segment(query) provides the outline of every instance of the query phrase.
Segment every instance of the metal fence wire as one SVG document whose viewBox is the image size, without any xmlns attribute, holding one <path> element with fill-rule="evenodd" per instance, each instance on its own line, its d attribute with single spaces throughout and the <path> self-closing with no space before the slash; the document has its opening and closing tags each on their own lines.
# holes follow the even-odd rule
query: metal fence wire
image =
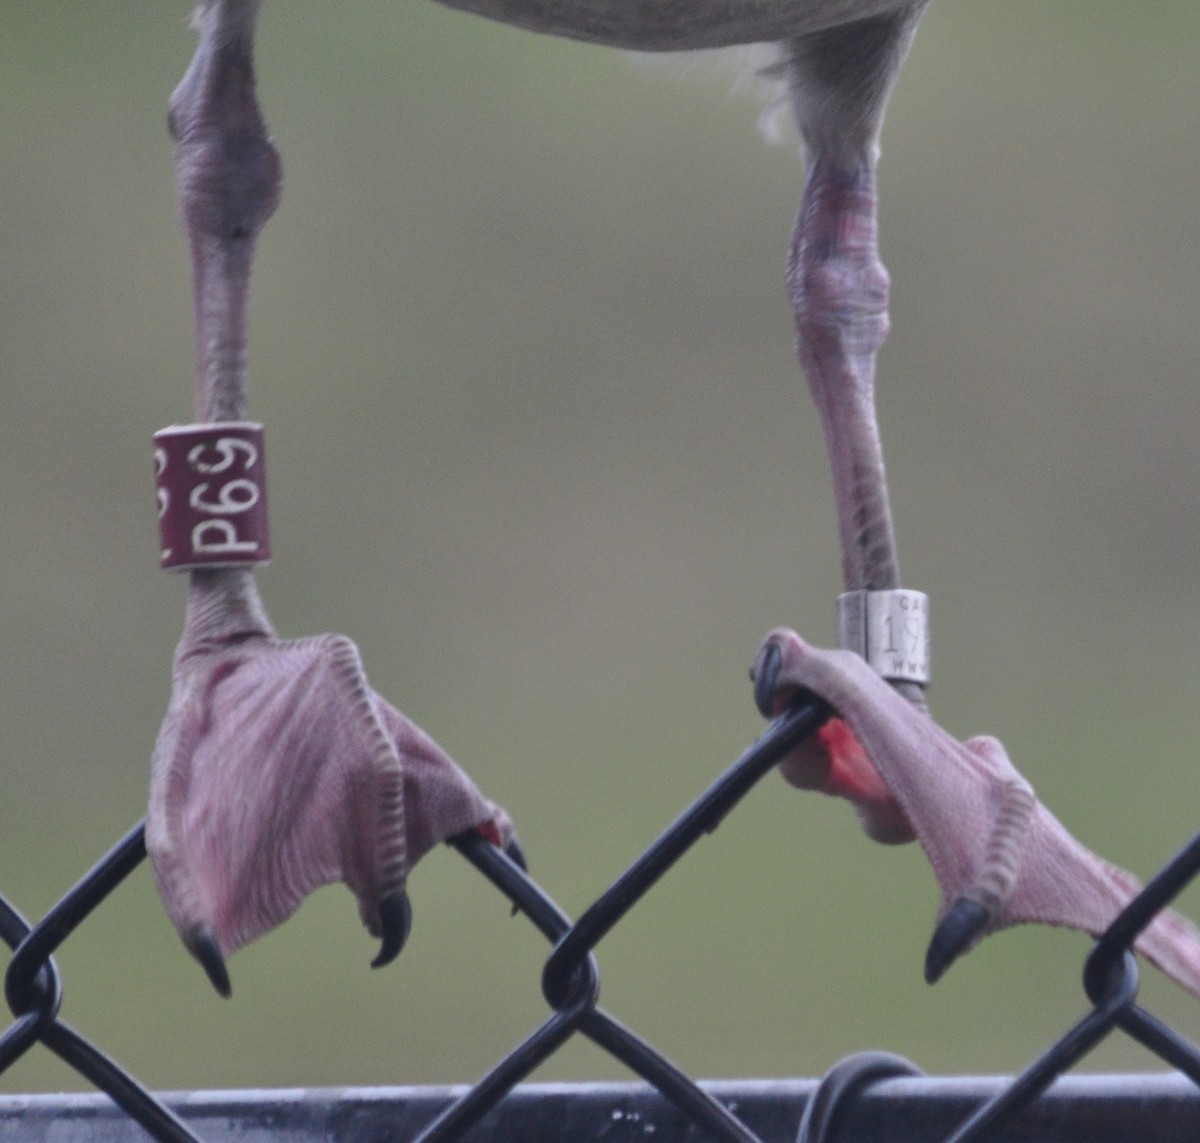
<svg viewBox="0 0 1200 1143">
<path fill-rule="evenodd" d="M 1139 976 L 1131 946 L 1139 934 L 1200 870 L 1200 835 L 1192 839 L 1148 884 L 1095 943 L 1082 969 L 1089 1010 L 1020 1075 L 1010 1080 L 931 1079 L 901 1057 L 869 1051 L 843 1059 L 821 1080 L 698 1084 L 599 1005 L 600 983 L 595 951 L 603 939 L 703 834 L 711 832 L 781 757 L 821 726 L 834 713 L 822 701 L 807 696 L 785 713 L 642 853 L 574 923 L 509 856 L 473 832 L 449 841 L 552 945 L 540 982 L 552 1014 L 474 1085 L 464 1089 L 377 1089 L 343 1092 L 156 1097 L 59 1017 L 64 987 L 52 954 L 145 856 L 143 824 L 135 827 L 34 927 L 0 895 L 0 937 L 14 950 L 5 977 L 5 996 L 15 1019 L 0 1037 L 0 1073 L 40 1042 L 108 1096 L 13 1096 L 0 1098 L 0 1141 L 32 1139 L 155 1139 L 177 1143 L 227 1139 L 447 1142 L 464 1139 L 639 1139 L 646 1143 L 708 1139 L 729 1143 L 911 1141 L 978 1143 L 987 1140 L 1181 1141 L 1200 1138 L 1200 1049 L 1137 1004 Z M 576 1033 L 585 1036 L 641 1077 L 638 1085 L 517 1085 Z M 1112 1077 L 1063 1076 L 1114 1028 L 1135 1039 L 1183 1075 Z"/>
</svg>

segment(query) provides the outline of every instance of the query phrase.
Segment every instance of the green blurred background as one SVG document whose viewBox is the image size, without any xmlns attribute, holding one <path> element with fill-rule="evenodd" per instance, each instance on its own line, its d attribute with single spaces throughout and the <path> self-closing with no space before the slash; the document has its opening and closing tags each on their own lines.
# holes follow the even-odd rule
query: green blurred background
<svg viewBox="0 0 1200 1143">
<path fill-rule="evenodd" d="M 253 309 L 251 411 L 269 425 L 275 561 L 260 582 L 281 633 L 347 632 L 359 642 L 374 685 L 437 737 L 515 817 L 537 877 L 576 913 L 759 732 L 745 673 L 761 634 L 781 622 L 828 643 L 838 582 L 833 513 L 820 434 L 794 361 L 781 265 L 801 180 L 795 151 L 761 143 L 754 104 L 721 76 L 639 66 L 620 53 L 534 37 L 410 0 L 278 0 L 262 13 L 260 94 L 285 159 L 286 195 L 261 244 Z M 935 600 L 935 712 L 955 734 L 997 733 L 1049 804 L 1086 843 L 1145 877 L 1200 827 L 1198 321 L 1200 10 L 1191 0 L 939 0 L 929 12 L 892 106 L 884 142 L 882 238 L 893 281 L 894 331 L 881 359 L 879 395 L 906 579 Z M 143 812 L 148 758 L 165 703 L 185 584 L 157 570 L 149 434 L 190 417 L 191 301 L 163 111 L 195 43 L 177 0 L 4 0 L 0 22 L 0 767 L 0 890 L 36 918 Z M 843 1053 L 872 1046 L 905 1053 L 932 1073 L 1017 1070 L 1083 1011 L 1080 935 L 1027 928 L 988 941 L 931 990 L 920 979 L 936 888 L 919 850 L 873 846 L 844 804 L 793 792 L 772 776 L 600 948 L 605 1005 L 696 1075 L 818 1075 Z M 345 888 L 323 889 L 283 928 L 235 956 L 232 1002 L 218 1000 L 162 915 L 145 867 L 61 951 L 66 1017 L 156 1089 L 470 1081 L 540 1022 L 542 941 L 451 851 L 439 849 L 413 875 L 414 935 L 399 963 L 379 973 Z M 80 1079 L 36 1049 L 0 1079 L 0 1091 L 80 1088 Z M 623 1078 L 622 1068 L 577 1041 L 536 1074 L 542 1079 Z M 1146 1002 L 1192 1035 L 1200 1033 L 1198 1006 L 1148 970 Z M 1151 1069 L 1157 1061 L 1117 1040 L 1088 1059 L 1090 1069 Z"/>
</svg>

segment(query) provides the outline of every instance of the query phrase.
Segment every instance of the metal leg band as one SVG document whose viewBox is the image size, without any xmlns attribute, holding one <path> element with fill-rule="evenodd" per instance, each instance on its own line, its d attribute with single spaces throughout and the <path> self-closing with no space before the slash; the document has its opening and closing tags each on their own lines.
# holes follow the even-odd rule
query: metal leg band
<svg viewBox="0 0 1200 1143">
<path fill-rule="evenodd" d="M 929 600 L 925 593 L 903 589 L 881 591 L 859 591 L 844 593 L 838 597 L 838 645 L 862 656 L 880 675 L 889 680 L 913 682 L 926 687 L 930 681 Z"/>
</svg>

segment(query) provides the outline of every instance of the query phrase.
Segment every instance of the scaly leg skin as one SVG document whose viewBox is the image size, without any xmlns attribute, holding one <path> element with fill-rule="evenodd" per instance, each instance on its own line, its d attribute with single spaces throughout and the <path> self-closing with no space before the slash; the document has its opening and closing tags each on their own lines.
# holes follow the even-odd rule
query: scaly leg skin
<svg viewBox="0 0 1200 1143">
<path fill-rule="evenodd" d="M 383 965 L 400 953 L 411 922 L 405 883 L 413 864 L 437 842 L 474 828 L 523 865 L 510 821 L 431 739 L 369 688 L 355 645 L 341 635 L 282 642 L 274 633 L 248 568 L 192 571 L 184 632 L 175 655 L 172 698 L 153 755 L 146 841 L 165 910 L 221 995 L 231 993 L 225 959 L 244 944 L 286 919 L 316 886 L 343 879 L 356 895 L 363 923 L 383 943 L 374 965 Z M 249 284 L 256 238 L 279 202 L 280 166 L 254 95 L 253 36 L 258 0 L 206 0 L 196 12 L 201 44 L 171 103 L 169 125 L 174 139 L 182 215 L 192 254 L 196 332 L 196 411 L 200 421 L 235 420 L 246 416 L 245 359 Z"/>
<path fill-rule="evenodd" d="M 868 832 L 907 825 L 922 843 L 940 888 L 939 920 L 926 958 L 926 977 L 931 983 L 986 934 L 1017 923 L 1040 922 L 1101 934 L 1141 888 L 1135 878 L 1082 847 L 1036 797 L 996 739 L 983 737 L 958 742 L 900 696 L 858 656 L 846 651 L 823 651 L 808 646 L 792 631 L 779 629 L 769 634 L 751 671 L 767 717 L 778 714 L 805 692 L 821 697 L 840 715 L 835 732 L 809 740 L 779 764 L 784 777 L 795 785 L 847 798 L 858 808 Z M 1136 949 L 1186 989 L 1200 997 L 1200 934 L 1186 919 L 1170 911 L 1160 914 L 1137 940 Z M 879 794 L 880 785 L 890 793 L 899 821 Z"/>
<path fill-rule="evenodd" d="M 888 95 L 912 41 L 925 4 L 919 2 L 872 18 L 794 38 L 785 45 L 787 74 L 794 113 L 804 145 L 808 173 L 789 258 L 787 280 L 796 319 L 797 351 L 822 421 L 832 471 L 846 592 L 899 589 L 900 575 L 874 400 L 875 361 L 888 332 L 888 277 L 879 256 L 877 241 L 876 176 L 879 136 Z M 926 709 L 922 689 L 915 683 L 897 682 L 892 685 L 920 709 Z"/>
<path fill-rule="evenodd" d="M 191 251 L 196 341 L 196 411 L 199 420 L 235 420 L 245 417 L 245 362 L 249 287 L 257 237 L 279 204 L 282 175 L 278 153 L 270 139 L 255 96 L 253 38 L 260 0 L 202 0 L 195 17 L 201 40 L 190 66 L 171 98 L 168 124 L 175 143 L 175 159 L 182 218 Z"/>
</svg>

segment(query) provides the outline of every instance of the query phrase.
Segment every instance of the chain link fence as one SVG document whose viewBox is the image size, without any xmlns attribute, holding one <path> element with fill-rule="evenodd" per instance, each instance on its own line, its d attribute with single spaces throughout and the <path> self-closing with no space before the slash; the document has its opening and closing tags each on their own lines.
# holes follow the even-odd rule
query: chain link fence
<svg viewBox="0 0 1200 1143">
<path fill-rule="evenodd" d="M 1131 947 L 1141 931 L 1200 871 L 1200 834 L 1163 867 L 1096 942 L 1082 968 L 1087 1011 L 1020 1075 L 1010 1080 L 928 1078 L 906 1059 L 880 1052 L 863 1052 L 838 1063 L 822 1080 L 699 1084 L 601 1006 L 597 947 L 701 836 L 712 831 L 782 756 L 821 726 L 833 713 L 823 702 L 808 698 L 780 717 L 573 922 L 529 875 L 483 837 L 473 833 L 452 839 L 450 844 L 536 927 L 552 947 L 541 973 L 541 988 L 552 1014 L 470 1088 L 186 1095 L 159 1099 L 60 1018 L 64 984 L 52 955 L 146 856 L 140 822 L 34 927 L 0 895 L 0 937 L 13 949 L 4 989 L 14 1020 L 0 1037 L 0 1073 L 37 1045 L 49 1049 L 107 1096 L 0 1097 L 0 1141 L 35 1139 L 158 1140 L 175 1143 L 209 1140 L 388 1140 L 439 1143 L 470 1139 L 720 1140 L 726 1143 L 935 1140 L 939 1143 L 981 1143 L 986 1140 L 1174 1141 L 1200 1137 L 1200 1049 L 1138 1004 L 1139 974 Z M 635 1085 L 518 1085 L 574 1035 L 583 1035 L 645 1081 Z M 1138 1041 L 1182 1076 L 1064 1077 L 1091 1049 L 1116 1030 Z"/>
</svg>

